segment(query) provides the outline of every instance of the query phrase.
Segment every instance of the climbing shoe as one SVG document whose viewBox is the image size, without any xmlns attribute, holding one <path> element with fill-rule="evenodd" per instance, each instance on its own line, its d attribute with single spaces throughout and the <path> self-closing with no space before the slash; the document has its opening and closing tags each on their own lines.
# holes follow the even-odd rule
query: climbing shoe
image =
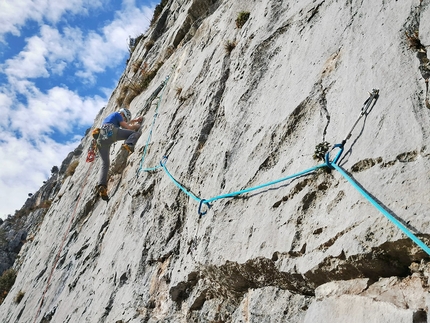
<svg viewBox="0 0 430 323">
<path fill-rule="evenodd" d="M 107 187 L 104 185 L 99 185 L 98 188 L 98 193 L 101 198 L 106 201 L 110 200 L 109 199 L 107 192 Z"/>
<path fill-rule="evenodd" d="M 134 152 L 134 145 L 130 144 L 125 144 L 125 142 L 122 146 L 122 150 L 123 149 L 129 152 L 130 154 Z"/>
</svg>

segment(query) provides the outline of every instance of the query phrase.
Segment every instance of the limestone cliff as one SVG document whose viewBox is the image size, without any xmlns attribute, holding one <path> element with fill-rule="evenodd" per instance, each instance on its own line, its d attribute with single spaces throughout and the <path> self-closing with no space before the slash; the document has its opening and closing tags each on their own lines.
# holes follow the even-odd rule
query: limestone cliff
<svg viewBox="0 0 430 323">
<path fill-rule="evenodd" d="M 134 153 L 128 156 L 116 144 L 112 156 L 108 203 L 93 196 L 101 162 L 85 163 L 86 152 L 92 140 L 88 134 L 82 141 L 83 153 L 72 158 L 79 162 L 73 173 L 64 177 L 32 241 L 25 243 L 14 266 L 18 273 L 16 282 L 0 308 L 0 322 L 307 322 L 428 322 L 428 295 L 429 255 L 380 212 L 337 170 L 325 168 L 244 194 L 212 201 L 210 208 L 201 200 L 269 183 L 323 163 L 315 159 L 316 148 L 326 141 L 332 146 L 348 138 L 337 164 L 383 208 L 424 243 L 430 245 L 429 184 L 430 165 L 429 160 L 430 107 L 427 88 L 430 69 L 426 46 L 430 44 L 430 1 L 342 1 L 168 0 L 155 23 L 133 46 L 128 65 L 107 105 L 96 118 L 94 127 L 120 104 L 129 104 L 132 114 L 144 116 L 142 133 Z M 379 89 L 379 97 L 364 115 L 361 109 L 371 90 Z M 248 19 L 238 19 L 249 11 Z M 20 291 L 22 298 L 18 303 L 16 296 Z"/>
</svg>

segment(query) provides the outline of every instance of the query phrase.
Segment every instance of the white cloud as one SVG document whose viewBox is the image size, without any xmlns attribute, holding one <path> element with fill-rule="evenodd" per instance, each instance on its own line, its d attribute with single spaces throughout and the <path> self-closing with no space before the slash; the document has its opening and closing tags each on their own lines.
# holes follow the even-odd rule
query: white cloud
<svg viewBox="0 0 430 323">
<path fill-rule="evenodd" d="M 18 55 L 13 58 L 6 60 L 2 67 L 4 73 L 10 78 L 26 79 L 29 78 L 47 77 L 52 73 L 61 75 L 68 62 L 74 61 L 77 52 L 83 46 L 81 38 L 81 30 L 68 28 L 63 36 L 58 30 L 46 25 L 42 25 L 40 31 L 40 36 L 34 36 L 27 39 L 27 44 L 23 50 Z"/>
<path fill-rule="evenodd" d="M 30 19 L 38 21 L 42 18 L 41 12 L 37 10 L 34 2 L 30 0 L 14 1 L 6 1 L 0 1 L 0 21 L 2 21 L 2 24 L 0 24 L 0 40 L 2 40 L 5 34 L 9 32 L 16 36 L 20 36 L 20 29 L 25 23 L 27 19 Z"/>
<path fill-rule="evenodd" d="M 7 136 L 7 141 L 0 141 L 0 153 L 2 160 L 0 170 L 0 198 L 1 202 L 0 217 L 4 217 L 8 214 L 13 214 L 15 210 L 20 209 L 24 203 L 29 193 L 34 193 L 43 185 L 43 181 L 49 178 L 51 168 L 55 165 L 60 166 L 65 156 L 77 146 L 78 142 L 74 141 L 67 144 L 59 144 L 45 137 L 42 141 L 38 141 L 35 146 L 23 139 L 17 139 L 10 133 L 2 133 Z"/>
<path fill-rule="evenodd" d="M 79 52 L 79 59 L 83 66 L 81 70 L 77 72 L 78 76 L 91 80 L 95 79 L 92 74 L 102 71 L 113 64 L 111 63 L 120 61 L 124 54 L 128 52 L 128 45 L 127 43 L 129 36 L 135 37 L 143 33 L 148 28 L 150 16 L 152 18 L 153 9 L 148 7 L 138 8 L 132 7 L 125 11 L 116 13 L 116 19 L 104 27 L 101 34 L 90 33 L 83 43 L 83 50 Z"/>
<path fill-rule="evenodd" d="M 27 101 L 26 105 L 16 102 L 17 107 L 14 113 L 14 116 L 11 121 L 11 128 L 15 131 L 19 132 L 22 136 L 28 139 L 38 138 L 56 131 L 64 134 L 73 133 L 73 128 L 77 126 L 83 126 L 92 124 L 95 116 L 105 103 L 107 99 L 96 96 L 88 98 L 79 96 L 78 94 L 65 88 L 59 87 L 53 87 L 45 93 L 38 91 L 27 96 Z"/>
<path fill-rule="evenodd" d="M 68 28 L 63 35 L 56 29 L 46 25 L 42 26 L 40 33 L 42 40 L 47 50 L 46 55 L 46 59 L 48 63 L 48 69 L 55 74 L 62 71 L 67 63 L 73 61 L 76 55 L 76 51 L 82 46 L 82 39 L 81 41 L 82 34 L 81 30 L 76 28 Z M 58 65 L 61 65 L 60 70 Z"/>
<path fill-rule="evenodd" d="M 10 107 L 13 105 L 13 94 L 6 92 L 4 93 L 0 92 L 0 115 L 2 115 L 2 118 L 0 118 L 0 130 L 3 134 L 3 130 L 8 128 L 10 124 L 10 122 L 13 112 Z M 2 134 L 2 138 L 0 138 L 0 141 L 4 140 L 4 136 Z M 2 156 L 1 153 L 0 156 Z M 1 166 L 1 161 L 0 164 Z"/>
<path fill-rule="evenodd" d="M 62 33 L 56 28 L 43 24 L 40 29 L 40 34 L 27 39 L 27 44 L 22 52 L 13 58 L 6 61 L 2 68 L 5 74 L 10 78 L 27 78 L 48 77 L 52 74 L 62 75 L 68 63 L 73 62 L 77 68 L 75 75 L 82 78 L 84 82 L 95 84 L 96 74 L 103 72 L 106 68 L 118 65 L 128 50 L 127 40 L 129 36 L 134 37 L 143 33 L 148 26 L 148 21 L 152 14 L 152 9 L 148 7 L 140 8 L 130 8 L 126 11 L 117 13 L 115 20 L 98 31 L 90 31 L 85 34 L 80 28 L 65 27 Z"/>
<path fill-rule="evenodd" d="M 1 205 L 0 210 L 0 217 L 4 217 L 13 210 L 21 208 L 29 192 L 34 193 L 49 176 L 51 168 L 55 165 L 59 166 L 68 153 L 78 146 L 81 136 L 73 136 L 69 142 L 59 143 L 48 136 L 54 131 L 65 133 L 73 133 L 73 127 L 91 125 L 97 112 L 101 109 L 106 102 L 106 98 L 96 97 L 84 98 L 65 88 L 55 87 L 44 93 L 31 89 L 27 92 L 29 96 L 25 105 L 9 98 L 6 94 L 0 92 L 0 113 L 4 112 L 0 128 L 2 135 L 0 142 L 0 194 Z"/>
<path fill-rule="evenodd" d="M 26 47 L 24 51 L 20 52 L 18 56 L 12 59 L 8 59 L 5 64 L 4 72 L 10 77 L 15 78 L 28 78 L 45 77 L 49 76 L 49 74 L 45 67 L 46 63 L 45 57 L 48 52 L 46 47 L 46 43 L 39 37 L 36 36 L 29 39 Z"/>
<path fill-rule="evenodd" d="M 17 1 L 9 0 L 2 0 L 0 3 L 0 21 L 2 22 L 0 25 L 0 41 L 4 41 L 4 37 L 7 33 L 11 33 L 16 36 L 20 35 L 20 28 L 24 26 L 29 21 L 35 21 L 42 24 L 43 20 L 47 20 L 51 23 L 55 24 L 62 18 L 64 14 L 86 14 L 90 8 L 101 8 L 109 0 L 21 0 Z"/>
</svg>

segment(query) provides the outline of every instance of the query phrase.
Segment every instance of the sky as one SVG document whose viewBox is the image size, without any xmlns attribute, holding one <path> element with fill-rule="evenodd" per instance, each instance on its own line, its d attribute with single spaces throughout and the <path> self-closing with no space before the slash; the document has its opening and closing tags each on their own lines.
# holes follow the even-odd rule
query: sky
<svg viewBox="0 0 430 323">
<path fill-rule="evenodd" d="M 0 219 L 12 215 L 23 206 L 30 193 L 35 193 L 50 176 L 52 167 L 61 165 L 66 156 L 78 146 L 87 129 L 91 127 L 99 110 L 105 106 L 123 71 L 129 54 L 128 47 L 128 37 L 136 37 L 147 31 L 157 0 L 0 0 Z"/>
</svg>

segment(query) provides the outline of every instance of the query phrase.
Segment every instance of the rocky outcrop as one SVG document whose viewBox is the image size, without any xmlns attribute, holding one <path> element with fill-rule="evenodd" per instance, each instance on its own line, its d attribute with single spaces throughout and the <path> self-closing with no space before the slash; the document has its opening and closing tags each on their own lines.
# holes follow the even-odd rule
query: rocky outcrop
<svg viewBox="0 0 430 323">
<path fill-rule="evenodd" d="M 430 4 L 426 1 L 377 2 L 291 1 L 239 1 L 173 0 L 166 3 L 159 19 L 135 47 L 123 76 L 104 110 L 96 117 L 95 125 L 116 108 L 122 88 L 135 78 L 137 61 L 156 73 L 148 88 L 130 102 L 130 111 L 144 117 L 141 137 L 132 156 L 125 155 L 116 144 L 113 150 L 108 203 L 96 198 L 93 191 L 101 163 L 84 163 L 85 154 L 71 158 L 80 161 L 72 175 L 63 178 L 33 240 L 24 244 L 14 265 L 18 272 L 15 284 L 0 308 L 0 320 L 7 322 L 409 322 L 428 322 L 428 255 L 355 189 L 361 186 L 386 211 L 424 243 L 430 245 L 428 212 L 430 111 L 427 107 L 426 45 L 430 44 Z M 355 188 L 335 169 L 321 167 L 300 176 L 232 197 L 222 195 L 270 183 L 320 165 L 316 148 L 337 144 L 347 140 L 337 164 L 357 183 Z M 361 109 L 373 88 L 381 92 L 378 101 L 363 115 Z M 238 29 L 235 21 L 241 11 L 250 12 L 249 19 Z M 80 151 L 87 151 L 92 138 L 85 136 Z M 166 84 L 156 97 L 150 95 L 166 80 Z M 18 304 L 14 299 L 19 291 L 26 293 Z M 150 47 L 144 40 L 155 41 Z"/>
</svg>

